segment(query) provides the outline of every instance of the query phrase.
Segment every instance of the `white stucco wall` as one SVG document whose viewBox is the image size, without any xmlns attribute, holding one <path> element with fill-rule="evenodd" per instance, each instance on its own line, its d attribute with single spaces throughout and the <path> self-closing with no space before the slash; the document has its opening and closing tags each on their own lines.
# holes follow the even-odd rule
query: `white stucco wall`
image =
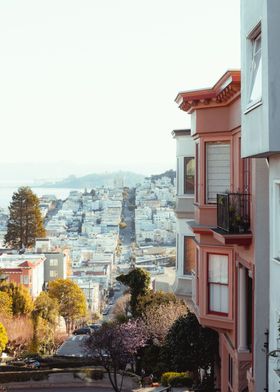
<svg viewBox="0 0 280 392">
<path fill-rule="evenodd" d="M 242 88 L 241 102 L 242 110 L 242 156 L 248 156 L 269 155 L 273 152 L 280 152 L 280 147 L 279 127 L 280 119 L 280 111 L 278 110 L 280 102 L 280 53 L 279 48 L 280 26 L 279 20 L 280 10 L 280 4 L 279 0 L 241 0 L 241 60 L 242 78 L 241 82 Z M 261 24 L 262 68 L 262 98 L 257 107 L 253 108 L 248 105 L 251 61 L 252 61 L 252 46 L 251 33 L 258 24 Z"/>
<path fill-rule="evenodd" d="M 280 292 L 279 288 L 280 278 L 280 261 L 274 258 L 275 254 L 275 248 L 278 244 L 280 248 L 280 239 L 279 235 L 280 231 L 279 210 L 276 204 L 279 200 L 279 193 L 277 196 L 277 187 L 280 187 L 280 155 L 277 155 L 270 158 L 269 163 L 270 179 L 269 177 L 270 201 L 270 279 L 270 306 L 269 339 L 269 350 L 271 351 L 277 349 L 277 339 L 280 336 L 278 331 L 280 315 Z M 273 370 L 277 364 L 277 359 L 270 357 L 269 360 L 269 391 L 277 391 L 280 389 L 279 378 Z"/>
</svg>

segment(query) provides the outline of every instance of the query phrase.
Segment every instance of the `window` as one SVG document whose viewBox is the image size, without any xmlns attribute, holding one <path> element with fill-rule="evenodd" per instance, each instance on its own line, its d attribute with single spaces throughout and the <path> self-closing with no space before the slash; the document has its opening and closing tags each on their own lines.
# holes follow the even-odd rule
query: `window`
<svg viewBox="0 0 280 392">
<path fill-rule="evenodd" d="M 195 268 L 195 254 L 196 248 L 194 240 L 193 242 L 193 237 L 189 237 L 185 236 L 184 239 L 184 257 L 183 274 L 186 275 L 191 275 L 192 272 Z"/>
<path fill-rule="evenodd" d="M 230 143 L 207 143 L 206 146 L 206 185 L 206 203 L 216 203 L 218 193 L 224 193 L 230 189 Z"/>
<path fill-rule="evenodd" d="M 208 296 L 209 294 L 208 303 L 208 307 L 210 312 L 228 314 L 229 293 L 228 284 L 228 255 L 210 254 L 208 256 Z"/>
<path fill-rule="evenodd" d="M 280 180 L 276 180 L 274 183 L 274 203 L 273 210 L 274 208 L 273 219 L 273 229 L 274 227 L 273 234 L 273 258 L 279 262 L 280 262 L 280 229 L 279 225 L 280 219 Z"/>
<path fill-rule="evenodd" d="M 50 277 L 57 277 L 58 276 L 58 272 L 55 270 L 50 270 Z"/>
<path fill-rule="evenodd" d="M 176 193 L 178 196 L 180 191 L 179 190 L 179 166 L 180 162 L 178 157 L 177 159 L 177 163 L 176 176 Z"/>
<path fill-rule="evenodd" d="M 29 283 L 29 276 L 27 275 L 21 275 L 21 278 L 20 279 L 22 284 L 28 285 Z"/>
<path fill-rule="evenodd" d="M 233 364 L 233 360 L 230 354 L 228 354 L 228 383 L 229 389 L 227 390 L 232 391 L 233 383 L 233 371 L 234 367 Z"/>
<path fill-rule="evenodd" d="M 58 259 L 50 259 L 50 266 L 58 266 Z"/>
<path fill-rule="evenodd" d="M 195 161 L 194 157 L 185 157 L 184 160 L 184 194 L 194 194 L 194 184 L 195 166 Z"/>
<path fill-rule="evenodd" d="M 195 145 L 195 162 L 196 160 L 195 169 L 195 201 L 198 202 L 199 198 L 199 185 L 198 187 L 199 181 L 199 145 L 197 142 Z"/>
<path fill-rule="evenodd" d="M 250 71 L 249 97 L 249 104 L 255 103 L 261 99 L 262 95 L 262 65 L 261 42 L 261 38 L 260 27 L 258 27 L 256 32 L 251 36 L 251 41 L 252 55 Z"/>
</svg>

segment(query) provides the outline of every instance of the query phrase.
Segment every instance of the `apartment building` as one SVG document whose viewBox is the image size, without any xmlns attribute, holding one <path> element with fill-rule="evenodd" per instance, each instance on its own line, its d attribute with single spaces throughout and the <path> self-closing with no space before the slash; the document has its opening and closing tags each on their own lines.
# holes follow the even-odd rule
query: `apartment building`
<svg viewBox="0 0 280 392">
<path fill-rule="evenodd" d="M 217 331 L 219 335 L 220 367 L 216 372 L 217 386 L 223 391 L 244 391 L 257 380 L 264 389 L 266 355 L 265 350 L 267 321 L 268 297 L 265 289 L 268 284 L 268 271 L 263 261 L 266 249 L 268 220 L 266 206 L 261 204 L 265 196 L 264 183 L 255 180 L 267 170 L 263 163 L 241 158 L 241 136 L 240 71 L 228 71 L 210 88 L 179 93 L 176 98 L 179 108 L 191 115 L 191 135 L 195 143 L 194 221 L 187 223 L 192 233 L 188 238 L 190 243 L 183 243 L 186 247 L 184 261 L 186 265 L 194 265 L 192 284 L 192 297 L 194 310 L 201 324 Z"/>
<path fill-rule="evenodd" d="M 265 279 L 259 283 L 269 297 L 269 301 L 266 301 L 266 308 L 259 309 L 259 318 L 268 318 L 267 309 L 269 309 L 269 344 L 267 348 L 267 364 L 263 363 L 263 367 L 268 367 L 265 387 L 257 370 L 252 375 L 252 384 L 250 390 L 263 391 L 263 387 L 272 392 L 280 390 L 280 352 L 279 338 L 280 298 L 279 286 L 280 278 L 280 238 L 279 234 L 280 206 L 280 136 L 279 132 L 280 116 L 279 104 L 280 94 L 280 53 L 279 48 L 280 26 L 279 20 L 280 16 L 280 2 L 276 0 L 241 0 L 241 37 L 242 95 L 241 109 L 242 123 L 242 157 L 253 157 L 257 166 L 263 165 L 267 169 L 259 173 L 257 180 L 262 196 L 261 208 L 265 208 L 269 219 L 269 223 L 265 220 L 259 229 L 265 232 L 265 237 L 261 239 L 258 246 L 263 249 L 263 258 L 262 263 L 269 272 L 269 282 Z"/>
<path fill-rule="evenodd" d="M 37 297 L 43 289 L 44 285 L 44 268 L 45 256 L 42 254 L 25 254 L 21 255 L 17 254 L 6 254 L 4 253 L 0 255 L 0 266 L 1 272 L 5 278 L 9 282 L 13 282 L 17 284 L 21 284 L 26 287 L 33 298 Z"/>
</svg>

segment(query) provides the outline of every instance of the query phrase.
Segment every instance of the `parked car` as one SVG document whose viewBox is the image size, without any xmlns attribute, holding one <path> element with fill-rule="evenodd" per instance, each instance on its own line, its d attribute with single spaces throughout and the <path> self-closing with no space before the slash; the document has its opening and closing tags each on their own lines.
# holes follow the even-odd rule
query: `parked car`
<svg viewBox="0 0 280 392">
<path fill-rule="evenodd" d="M 87 327 L 83 327 L 76 329 L 71 333 L 74 335 L 87 335 L 92 334 L 93 330 L 88 326 Z"/>
<path fill-rule="evenodd" d="M 102 314 L 104 315 L 108 315 L 109 311 L 109 308 L 108 307 L 104 309 Z"/>
<path fill-rule="evenodd" d="M 94 324 L 89 324 L 88 327 L 89 327 L 94 331 L 95 331 L 99 330 L 102 326 L 103 325 L 96 323 L 92 323 Z"/>
<path fill-rule="evenodd" d="M 35 359 L 31 358 L 26 358 L 24 361 L 26 365 L 26 367 L 37 369 L 40 368 L 41 365 L 39 361 Z"/>
</svg>

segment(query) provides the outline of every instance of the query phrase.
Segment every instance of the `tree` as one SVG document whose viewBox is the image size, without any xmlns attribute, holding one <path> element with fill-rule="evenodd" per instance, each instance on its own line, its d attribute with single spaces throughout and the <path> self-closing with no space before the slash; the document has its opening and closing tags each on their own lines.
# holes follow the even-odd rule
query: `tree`
<svg viewBox="0 0 280 392">
<path fill-rule="evenodd" d="M 126 320 L 126 322 L 129 318 L 129 308 L 130 298 L 130 294 L 127 293 L 118 298 L 117 301 L 116 301 L 112 311 L 112 314 L 115 320 L 122 321 Z"/>
<path fill-rule="evenodd" d="M 86 300 L 84 293 L 80 287 L 74 282 L 69 279 L 58 279 L 49 283 L 48 289 L 48 293 L 51 298 L 57 299 L 59 308 L 59 314 L 64 318 L 66 325 L 67 332 L 69 333 L 70 329 L 74 327 L 74 322 L 79 319 L 85 317 L 87 313 L 87 309 Z"/>
<path fill-rule="evenodd" d="M 147 309 L 151 307 L 156 307 L 165 304 L 175 303 L 182 304 L 183 302 L 176 297 L 174 293 L 165 292 L 161 291 L 156 291 L 150 290 L 144 295 L 142 295 L 138 297 L 137 304 L 137 313 L 140 317 L 144 316 Z"/>
<path fill-rule="evenodd" d="M 187 370 L 193 372 L 195 381 L 199 383 L 199 369 L 203 369 L 207 373 L 211 368 L 211 374 L 213 377 L 214 365 L 218 358 L 218 334 L 213 330 L 209 328 L 203 328 L 199 323 L 194 313 L 188 311 L 187 315 L 181 317 L 173 324 L 166 337 L 162 353 L 169 370 L 179 372 L 183 372 Z"/>
<path fill-rule="evenodd" d="M 12 299 L 9 294 L 3 291 L 0 291 L 0 314 L 6 317 L 10 317 L 12 314 L 12 303 L 13 303 Z"/>
<path fill-rule="evenodd" d="M 29 187 L 20 187 L 17 192 L 14 193 L 9 208 L 9 217 L 7 227 L 7 233 L 5 237 L 5 243 L 10 246 L 16 247 L 20 249 L 24 247 L 27 248 L 34 245 L 36 237 L 45 237 L 46 233 L 43 225 L 43 221 L 39 206 L 39 200 Z"/>
<path fill-rule="evenodd" d="M 45 320 L 51 325 L 53 326 L 56 324 L 58 317 L 58 303 L 56 299 L 50 297 L 48 293 L 44 291 L 42 291 L 36 299 L 34 303 L 34 309 L 32 312 L 33 315 L 36 315 L 36 317 L 40 317 Z"/>
<path fill-rule="evenodd" d="M 2 352 L 5 348 L 8 341 L 8 336 L 5 328 L 1 322 L 0 325 L 0 353 L 2 353 Z"/>
<path fill-rule="evenodd" d="M 122 274 L 115 279 L 130 288 L 131 299 L 130 302 L 132 316 L 135 317 L 137 316 L 137 302 L 139 297 L 145 295 L 149 292 L 150 282 L 150 274 L 146 271 L 140 268 L 136 268 L 132 270 L 127 274 Z"/>
<path fill-rule="evenodd" d="M 10 317 L 4 317 L 0 315 L 0 320 L 4 326 L 7 332 L 9 338 L 8 343 L 6 347 L 7 352 L 11 354 L 11 355 L 15 357 L 19 356 L 22 352 L 27 351 L 30 345 L 32 337 L 32 323 L 30 317 L 24 316 L 17 316 L 12 318 Z"/>
<path fill-rule="evenodd" d="M 13 316 L 24 315 L 28 315 L 33 310 L 33 306 L 34 306 L 32 298 L 28 290 L 25 286 L 19 284 L 19 285 L 13 282 L 2 282 L 0 285 L 0 291 L 8 294 L 12 301 L 12 312 Z"/>
<path fill-rule="evenodd" d="M 143 321 L 139 320 L 131 320 L 125 323 L 119 323 L 115 322 L 102 325 L 101 329 L 92 334 L 86 342 L 87 349 L 91 355 L 96 356 L 100 359 L 101 363 L 107 372 L 114 391 L 121 392 L 123 383 L 124 371 L 129 363 L 132 363 L 138 350 L 145 345 L 147 338 L 146 330 Z M 118 381 L 118 373 L 121 373 L 121 377 Z"/>
<path fill-rule="evenodd" d="M 35 299 L 34 308 L 32 312 L 33 330 L 32 351 L 36 352 L 41 351 L 42 347 L 48 345 L 52 344 L 54 341 L 55 326 L 57 322 L 58 318 L 58 303 L 56 299 L 50 297 L 47 292 L 41 292 L 39 296 Z M 45 335 L 45 337 L 42 342 L 39 337 L 40 332 Z"/>
<path fill-rule="evenodd" d="M 176 320 L 187 313 L 187 308 L 185 304 L 179 301 L 177 302 L 172 302 L 149 306 L 146 310 L 144 316 L 144 321 L 147 327 L 148 332 L 153 343 L 153 344 L 161 346 L 163 344 L 166 337 L 170 329 Z"/>
</svg>

